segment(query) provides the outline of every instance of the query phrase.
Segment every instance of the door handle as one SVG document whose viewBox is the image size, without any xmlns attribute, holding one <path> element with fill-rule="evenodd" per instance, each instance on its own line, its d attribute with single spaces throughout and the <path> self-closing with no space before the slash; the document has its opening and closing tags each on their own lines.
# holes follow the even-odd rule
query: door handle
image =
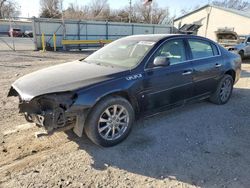
<svg viewBox="0 0 250 188">
<path fill-rule="evenodd" d="M 185 71 L 181 74 L 184 75 L 188 75 L 192 74 L 192 71 Z"/>
<path fill-rule="evenodd" d="M 222 66 L 222 64 L 216 64 L 215 67 L 218 68 Z"/>
</svg>

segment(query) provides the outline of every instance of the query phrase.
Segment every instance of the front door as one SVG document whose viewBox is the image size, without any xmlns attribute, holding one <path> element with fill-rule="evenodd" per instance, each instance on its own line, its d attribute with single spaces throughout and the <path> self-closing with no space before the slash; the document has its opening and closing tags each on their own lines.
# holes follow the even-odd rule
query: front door
<svg viewBox="0 0 250 188">
<path fill-rule="evenodd" d="M 143 83 L 144 88 L 143 97 L 144 111 L 152 112 L 157 109 L 179 105 L 183 104 L 184 100 L 192 96 L 193 89 L 192 84 L 192 77 L 193 71 L 192 64 L 187 61 L 185 43 L 183 39 L 174 39 L 164 43 L 154 54 L 150 59 L 145 71 L 145 75 Z M 169 58 L 170 65 L 165 67 L 156 67 L 153 63 L 154 59 L 159 56 L 163 56 Z"/>
</svg>

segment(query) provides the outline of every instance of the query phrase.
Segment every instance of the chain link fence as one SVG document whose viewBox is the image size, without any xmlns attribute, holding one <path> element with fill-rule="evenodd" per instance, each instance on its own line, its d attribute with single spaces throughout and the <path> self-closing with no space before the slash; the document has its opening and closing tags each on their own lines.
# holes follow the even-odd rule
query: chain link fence
<svg viewBox="0 0 250 188">
<path fill-rule="evenodd" d="M 7 51 L 11 50 L 15 51 L 22 50 L 35 50 L 34 44 L 33 31 L 32 24 L 32 20 L 27 18 L 10 18 L 8 19 L 0 19 L 0 51 Z"/>
</svg>

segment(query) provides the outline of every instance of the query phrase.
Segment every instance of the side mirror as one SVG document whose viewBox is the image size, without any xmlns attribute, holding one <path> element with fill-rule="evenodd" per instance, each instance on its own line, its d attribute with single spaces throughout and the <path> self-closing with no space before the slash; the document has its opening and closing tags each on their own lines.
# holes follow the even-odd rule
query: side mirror
<svg viewBox="0 0 250 188">
<path fill-rule="evenodd" d="M 170 65 L 170 63 L 169 58 L 163 56 L 159 56 L 155 58 L 153 64 L 155 65 L 153 66 L 160 67 L 165 67 Z"/>
</svg>

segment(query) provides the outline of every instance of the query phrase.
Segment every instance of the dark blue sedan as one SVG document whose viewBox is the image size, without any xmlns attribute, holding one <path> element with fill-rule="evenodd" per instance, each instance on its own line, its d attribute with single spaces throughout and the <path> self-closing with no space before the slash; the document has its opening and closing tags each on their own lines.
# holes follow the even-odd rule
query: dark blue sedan
<svg viewBox="0 0 250 188">
<path fill-rule="evenodd" d="M 234 84 L 239 80 L 241 69 L 241 56 L 231 53 L 211 40 L 201 37 L 188 35 L 140 35 L 127 37 L 117 40 L 97 51 L 85 59 L 55 66 L 32 73 L 19 79 L 12 85 L 9 96 L 19 96 L 20 100 L 19 108 L 28 121 L 34 122 L 50 131 L 74 124 L 74 132 L 81 137 L 84 133 L 95 143 L 102 146 L 112 146 L 119 143 L 127 137 L 132 127 L 135 117 L 147 116 L 188 103 L 195 100 L 208 99 L 215 104 L 220 105 L 227 103 L 231 96 Z"/>
</svg>

